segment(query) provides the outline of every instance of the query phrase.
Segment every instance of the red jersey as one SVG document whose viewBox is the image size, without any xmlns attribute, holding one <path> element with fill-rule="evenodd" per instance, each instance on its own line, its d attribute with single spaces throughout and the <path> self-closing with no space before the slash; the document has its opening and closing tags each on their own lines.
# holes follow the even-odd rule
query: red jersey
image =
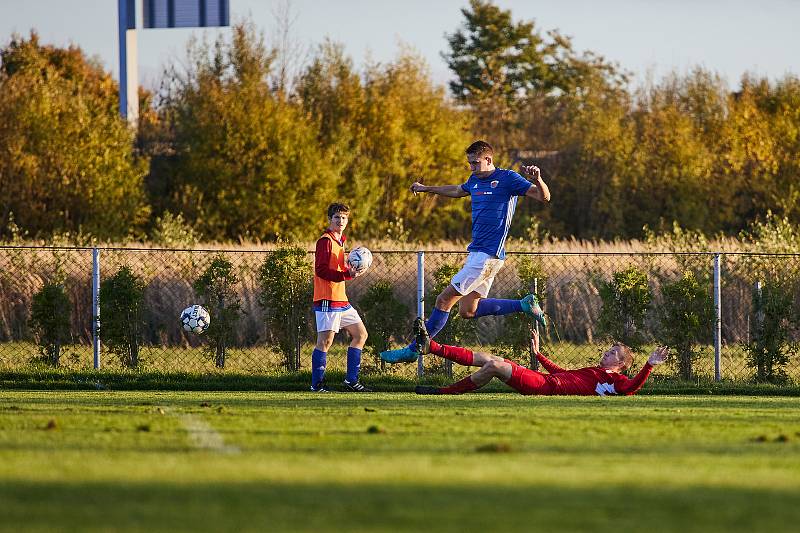
<svg viewBox="0 0 800 533">
<path fill-rule="evenodd" d="M 619 373 L 608 370 L 598 366 L 571 370 L 565 369 L 557 365 L 541 354 L 537 354 L 537 358 L 542 365 L 549 373 L 549 378 L 553 385 L 551 394 L 558 395 L 632 395 L 639 391 L 654 368 L 647 362 L 635 377 L 629 378 Z"/>
</svg>

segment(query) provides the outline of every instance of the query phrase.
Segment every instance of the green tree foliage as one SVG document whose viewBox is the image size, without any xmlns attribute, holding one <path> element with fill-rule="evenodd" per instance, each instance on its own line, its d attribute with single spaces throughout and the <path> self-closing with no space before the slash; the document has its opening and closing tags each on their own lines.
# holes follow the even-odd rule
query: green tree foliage
<svg viewBox="0 0 800 533">
<path fill-rule="evenodd" d="M 464 17 L 463 25 L 455 32 L 447 36 L 449 48 L 442 56 L 457 78 L 450 82 L 451 91 L 457 100 L 472 107 L 475 112 L 475 127 L 477 135 L 483 137 L 490 136 L 498 148 L 531 148 L 519 144 L 539 139 L 537 123 L 552 119 L 548 115 L 554 104 L 563 94 L 584 93 L 593 77 L 618 83 L 625 80 L 615 67 L 590 52 L 579 53 L 574 50 L 571 40 L 556 30 L 548 31 L 544 37 L 536 28 L 534 22 L 514 21 L 511 11 L 502 9 L 487 0 L 471 0 L 469 7 L 461 10 Z"/>
<path fill-rule="evenodd" d="M 55 367 L 59 365 L 62 347 L 71 340 L 70 331 L 70 315 L 71 305 L 62 283 L 46 283 L 37 293 L 33 295 L 31 307 L 30 325 L 36 336 L 42 362 Z"/>
<path fill-rule="evenodd" d="M 192 248 L 199 240 L 198 233 L 195 228 L 186 222 L 182 214 L 174 215 L 170 211 L 165 211 L 161 216 L 156 218 L 154 227 L 151 233 L 151 240 L 155 245 L 170 248 Z"/>
<path fill-rule="evenodd" d="M 302 341 L 307 337 L 310 323 L 309 317 L 303 310 L 309 308 L 297 302 L 310 303 L 313 296 L 313 286 L 311 282 L 313 271 L 307 252 L 298 246 L 284 244 L 268 255 L 259 269 L 258 280 L 260 291 L 259 303 L 264 311 L 264 317 L 272 336 L 276 339 L 278 348 L 283 356 L 287 370 L 294 371 L 299 369 L 299 352 Z"/>
<path fill-rule="evenodd" d="M 693 379 L 693 365 L 698 355 L 698 345 L 710 339 L 714 315 L 708 277 L 698 279 L 692 271 L 686 271 L 680 279 L 662 286 L 663 302 L 658 309 L 660 343 L 671 347 L 670 362 L 677 368 L 679 376 L 685 380 Z"/>
<path fill-rule="evenodd" d="M 753 287 L 753 316 L 751 320 L 752 330 L 750 341 L 742 345 L 748 357 L 747 362 L 748 366 L 755 371 L 755 379 L 759 382 L 782 383 L 787 380 L 785 368 L 791 358 L 797 354 L 798 348 L 797 342 L 793 340 L 792 332 L 797 329 L 798 321 L 797 313 L 794 307 L 793 293 L 780 283 L 769 282 Z"/>
<path fill-rule="evenodd" d="M 233 264 L 222 255 L 214 258 L 207 268 L 193 284 L 194 289 L 201 298 L 211 317 L 210 324 L 204 335 L 209 339 L 208 351 L 217 368 L 224 368 L 226 359 L 227 349 L 234 341 L 237 326 L 242 313 L 242 306 L 241 299 L 237 290 L 239 279 L 234 270 Z"/>
<path fill-rule="evenodd" d="M 107 350 L 118 357 L 122 365 L 127 368 L 137 368 L 140 363 L 140 348 L 145 325 L 144 282 L 129 266 L 124 266 L 112 276 L 102 281 L 100 285 L 99 296 L 101 310 L 100 321 L 100 337 Z"/>
<path fill-rule="evenodd" d="M 228 41 L 222 36 L 212 45 L 193 42 L 188 49 L 188 65 L 185 71 L 171 70 L 166 74 L 167 90 L 160 105 L 160 136 L 153 134 L 160 141 L 150 147 L 168 144 L 172 149 L 154 167 L 156 174 L 149 177 L 156 210 L 167 209 L 182 214 L 208 239 L 254 238 L 271 240 L 281 236 L 292 238 L 309 238 L 317 231 L 319 207 L 333 197 L 338 179 L 331 164 L 332 152 L 321 149 L 317 142 L 318 126 L 305 115 L 299 105 L 272 92 L 267 79 L 275 56 L 265 46 L 252 24 L 242 23 L 233 27 L 233 37 Z"/>
<path fill-rule="evenodd" d="M 615 272 L 609 281 L 600 280 L 597 285 L 602 302 L 602 307 L 598 324 L 600 333 L 606 336 L 612 341 L 621 342 L 634 349 L 638 349 L 645 341 L 645 319 L 652 300 L 652 294 L 648 283 L 647 274 L 635 267 L 631 267 L 622 271 Z"/>
<path fill-rule="evenodd" d="M 76 47 L 62 49 L 40 44 L 38 36 L 33 32 L 28 39 L 16 36 L 0 52 L 0 191 L 0 229 L 13 211 L 18 226 L 33 236 L 47 236 L 55 232 L 84 232 L 103 238 L 121 238 L 141 230 L 149 213 L 143 186 L 146 160 L 134 155 L 132 131 L 117 112 L 117 86 L 111 76 Z"/>
<path fill-rule="evenodd" d="M 340 46 L 327 42 L 319 50 L 298 83 L 298 95 L 308 116 L 317 118 L 320 148 L 337 154 L 332 164 L 339 176 L 338 194 L 358 210 L 352 226 L 365 238 L 380 237 L 396 231 L 398 222 L 417 239 L 468 238 L 465 228 L 470 212 L 463 202 L 426 195 L 414 196 L 409 190 L 410 184 L 420 179 L 430 184 L 451 184 L 465 181 L 467 174 L 464 152 L 471 140 L 465 115 L 449 103 L 443 89 L 434 85 L 425 62 L 408 51 L 403 51 L 395 61 L 385 64 L 371 64 L 359 77 Z"/>
</svg>

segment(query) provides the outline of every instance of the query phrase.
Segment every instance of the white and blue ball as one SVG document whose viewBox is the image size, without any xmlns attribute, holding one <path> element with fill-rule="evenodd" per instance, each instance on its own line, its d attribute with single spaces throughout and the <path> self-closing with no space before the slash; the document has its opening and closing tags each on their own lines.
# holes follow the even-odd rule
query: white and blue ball
<svg viewBox="0 0 800 533">
<path fill-rule="evenodd" d="M 205 308 L 199 305 L 192 305 L 183 310 L 180 318 L 182 326 L 185 331 L 201 334 L 207 330 L 210 324 L 210 314 Z"/>
<path fill-rule="evenodd" d="M 350 251 L 348 258 L 348 263 L 352 266 L 354 270 L 360 274 L 365 272 L 371 266 L 373 257 L 371 252 L 366 247 L 360 246 Z"/>
</svg>

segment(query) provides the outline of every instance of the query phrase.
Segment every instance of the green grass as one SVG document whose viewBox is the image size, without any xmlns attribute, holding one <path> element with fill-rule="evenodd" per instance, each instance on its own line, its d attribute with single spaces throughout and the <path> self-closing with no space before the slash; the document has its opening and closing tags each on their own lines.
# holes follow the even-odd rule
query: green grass
<svg viewBox="0 0 800 533">
<path fill-rule="evenodd" d="M 475 394 L 458 397 L 421 397 L 401 393 L 316 395 L 302 392 L 60 392 L 0 391 L 0 531 L 545 531 L 796 531 L 800 516 L 800 397 L 637 396 L 625 398 L 523 397 L 512 394 Z"/>
</svg>

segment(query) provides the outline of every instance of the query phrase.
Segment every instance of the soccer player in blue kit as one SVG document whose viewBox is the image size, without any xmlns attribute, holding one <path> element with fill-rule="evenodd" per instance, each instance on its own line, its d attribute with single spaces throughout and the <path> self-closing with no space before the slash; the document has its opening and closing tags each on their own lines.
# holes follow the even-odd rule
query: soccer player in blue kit
<svg viewBox="0 0 800 533">
<path fill-rule="evenodd" d="M 521 300 L 487 298 L 490 288 L 505 259 L 505 243 L 519 195 L 545 202 L 550 202 L 550 191 L 541 177 L 539 168 L 535 166 L 521 166 L 522 175 L 512 170 L 494 167 L 493 149 L 486 141 L 478 140 L 465 149 L 471 173 L 466 183 L 458 185 L 430 186 L 417 182 L 410 185 L 413 193 L 426 192 L 454 198 L 471 196 L 472 206 L 472 241 L 468 247 L 469 254 L 463 267 L 451 280 L 451 284 L 438 295 L 434 308 L 426 322 L 426 328 L 432 338 L 446 325 L 452 307 L 459 302 L 459 316 L 466 318 L 476 318 L 488 315 L 503 315 L 516 312 L 524 312 L 546 326 L 545 318 L 534 294 L 530 294 Z M 382 359 L 390 363 L 411 362 L 417 360 L 416 344 L 412 342 L 409 346 L 398 349 L 385 351 L 380 354 Z"/>
</svg>

